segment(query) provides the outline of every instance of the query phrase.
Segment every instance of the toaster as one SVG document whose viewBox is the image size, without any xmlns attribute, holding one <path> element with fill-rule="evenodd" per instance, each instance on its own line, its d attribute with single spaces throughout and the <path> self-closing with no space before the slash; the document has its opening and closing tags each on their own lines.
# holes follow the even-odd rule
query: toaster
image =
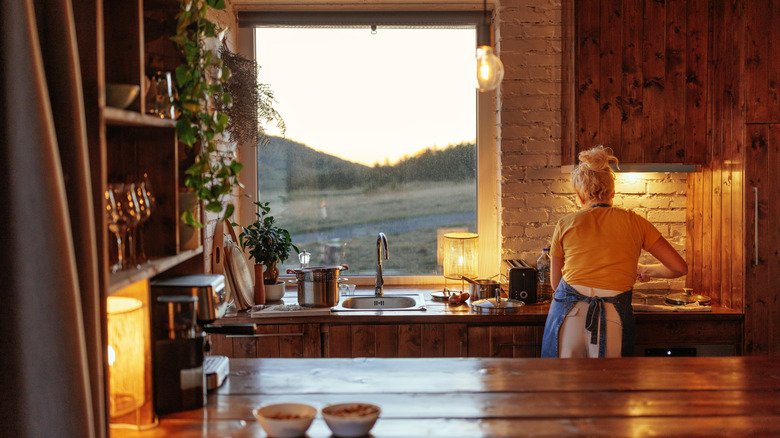
<svg viewBox="0 0 780 438">
<path fill-rule="evenodd" d="M 508 298 L 525 302 L 527 304 L 541 302 L 537 288 L 537 270 L 529 265 L 522 260 L 505 260 L 509 266 L 508 271 Z"/>
</svg>

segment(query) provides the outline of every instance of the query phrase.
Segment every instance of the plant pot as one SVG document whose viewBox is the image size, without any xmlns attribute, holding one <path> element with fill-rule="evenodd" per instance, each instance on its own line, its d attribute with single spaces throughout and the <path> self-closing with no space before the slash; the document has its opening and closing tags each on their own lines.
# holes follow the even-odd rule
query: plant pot
<svg viewBox="0 0 780 438">
<path fill-rule="evenodd" d="M 254 305 L 266 304 L 266 297 L 265 286 L 263 282 L 263 264 L 255 264 L 254 267 L 255 276 L 254 289 Z"/>
<path fill-rule="evenodd" d="M 269 301 L 278 301 L 282 299 L 285 293 L 285 283 L 282 281 L 277 281 L 276 284 L 264 284 L 266 300 Z"/>
</svg>

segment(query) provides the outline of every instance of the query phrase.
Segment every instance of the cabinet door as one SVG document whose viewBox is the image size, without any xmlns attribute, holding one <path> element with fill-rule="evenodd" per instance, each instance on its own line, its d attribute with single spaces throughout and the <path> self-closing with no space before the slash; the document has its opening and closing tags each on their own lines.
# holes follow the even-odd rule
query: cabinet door
<svg viewBox="0 0 780 438">
<path fill-rule="evenodd" d="M 300 358 L 304 357 L 311 358 L 321 357 L 320 324 L 284 324 L 282 325 L 258 325 L 255 335 L 210 335 L 211 347 L 210 355 L 222 355 L 232 358 Z"/>
<path fill-rule="evenodd" d="M 324 357 L 459 357 L 466 353 L 466 325 L 458 324 L 357 324 L 354 325 L 330 325 L 324 330 L 328 333 L 324 338 Z"/>
<path fill-rule="evenodd" d="M 746 97 L 746 123 L 780 123 L 780 27 L 777 22 L 780 18 L 780 0 L 771 0 L 761 2 L 753 1 L 746 3 L 746 16 L 748 24 L 746 28 L 746 52 L 745 75 Z"/>
<path fill-rule="evenodd" d="M 574 164 L 578 152 L 602 144 L 612 148 L 622 163 L 676 163 L 703 164 L 706 160 L 706 115 L 707 59 L 709 12 L 707 0 L 669 2 L 624 0 L 570 0 L 574 5 L 565 5 L 564 24 L 568 40 L 564 42 L 563 76 L 569 83 L 564 85 L 563 113 L 567 115 L 563 121 L 563 164 Z"/>
<path fill-rule="evenodd" d="M 780 204 L 777 194 L 780 190 L 780 180 L 777 173 L 780 168 L 780 124 L 770 125 L 748 125 L 748 139 L 745 189 L 746 193 L 745 214 L 746 253 L 744 258 L 746 263 L 744 310 L 745 314 L 745 354 L 760 355 L 780 355 L 780 308 L 777 304 L 778 300 L 778 291 L 777 280 L 780 275 L 780 258 L 777 251 L 780 246 Z"/>
<path fill-rule="evenodd" d="M 541 357 L 541 342 L 543 331 L 543 326 L 469 326 L 468 331 L 468 357 Z"/>
</svg>

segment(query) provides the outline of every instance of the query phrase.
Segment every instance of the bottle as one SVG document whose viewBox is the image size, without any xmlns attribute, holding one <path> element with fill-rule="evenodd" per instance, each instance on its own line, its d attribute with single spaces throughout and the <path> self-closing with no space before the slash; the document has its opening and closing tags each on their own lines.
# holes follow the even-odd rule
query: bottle
<svg viewBox="0 0 780 438">
<path fill-rule="evenodd" d="M 540 302 L 549 301 L 552 297 L 552 290 L 550 278 L 551 259 L 549 253 L 549 248 L 543 248 L 542 255 L 538 258 L 537 265 L 538 297 Z"/>
</svg>

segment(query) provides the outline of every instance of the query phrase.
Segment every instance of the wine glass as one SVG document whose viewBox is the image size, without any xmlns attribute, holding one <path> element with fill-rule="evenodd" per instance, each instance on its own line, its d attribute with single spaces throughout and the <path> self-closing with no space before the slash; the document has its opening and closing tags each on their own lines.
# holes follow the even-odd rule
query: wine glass
<svg viewBox="0 0 780 438">
<path fill-rule="evenodd" d="M 135 184 L 129 183 L 109 183 L 105 193 L 106 201 L 106 207 L 109 231 L 115 234 L 117 241 L 117 263 L 111 267 L 111 272 L 114 273 L 124 268 L 126 263 L 125 253 L 126 245 L 128 243 L 128 230 L 138 224 L 139 216 L 139 209 L 137 199 L 135 193 Z"/>
<path fill-rule="evenodd" d="M 155 199 L 150 190 L 150 184 L 145 173 L 143 181 L 142 181 L 136 185 L 136 196 L 139 208 L 139 225 L 134 230 L 134 232 L 140 228 L 142 228 L 144 223 L 148 220 L 151 214 Z M 136 262 L 147 262 L 148 258 L 145 252 L 144 245 L 144 234 L 142 230 L 138 234 L 138 254 Z"/>
</svg>

